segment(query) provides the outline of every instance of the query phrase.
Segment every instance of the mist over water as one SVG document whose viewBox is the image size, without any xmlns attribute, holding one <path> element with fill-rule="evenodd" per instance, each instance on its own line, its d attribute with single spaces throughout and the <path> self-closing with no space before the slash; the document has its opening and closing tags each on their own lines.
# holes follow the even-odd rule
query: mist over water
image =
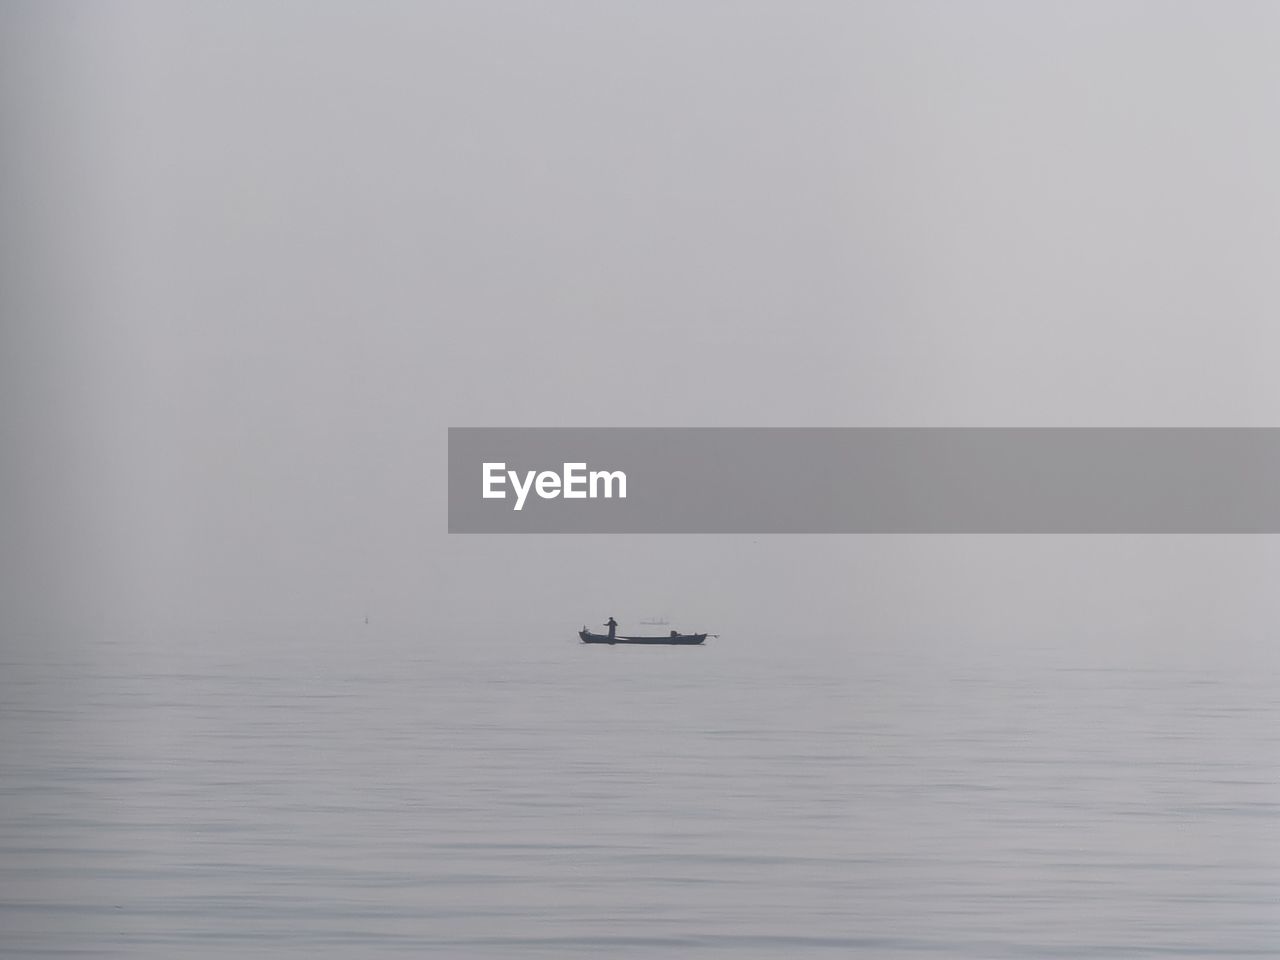
<svg viewBox="0 0 1280 960">
<path fill-rule="evenodd" d="M 1158 0 L 1083 4 L 691 3 L 172 4 L 117 0 L 108 4 L 0 4 L 0 936 L 0 956 L 22 958 L 378 957 L 1135 957 L 1273 956 L 1280 941 L 1280 537 L 458 537 L 445 533 L 448 426 L 1275 426 L 1280 423 L 1276 267 L 1280 5 Z M 724 634 L 701 649 L 581 647 L 573 632 L 608 617 L 670 613 L 673 627 Z"/>
<path fill-rule="evenodd" d="M 1280 934 L 1275 892 L 1280 860 L 1280 699 L 1274 662 L 1230 655 L 1197 666 L 1040 644 L 1031 636 L 1012 651 L 932 638 L 928 656 L 918 644 L 834 634 L 725 637 L 702 648 L 584 647 L 565 634 L 524 637 L 498 632 L 430 638 L 373 624 L 367 627 L 86 636 L 9 650 L 0 669 L 0 952 L 10 957 L 431 956 L 838 957 L 1177 957 L 1272 956 Z"/>
</svg>

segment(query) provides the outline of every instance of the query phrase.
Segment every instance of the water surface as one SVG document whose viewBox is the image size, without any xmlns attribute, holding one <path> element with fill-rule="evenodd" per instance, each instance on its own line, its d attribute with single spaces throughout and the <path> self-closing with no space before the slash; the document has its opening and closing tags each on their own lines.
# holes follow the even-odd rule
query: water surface
<svg viewBox="0 0 1280 960">
<path fill-rule="evenodd" d="M 734 643 L 729 637 L 701 648 L 584 647 L 559 636 L 450 643 L 367 627 L 345 632 L 223 631 L 9 643 L 0 666 L 0 952 L 9 957 L 726 957 L 1273 957 L 1280 942 L 1280 697 L 1275 670 L 1251 666 L 1154 663 L 1043 650 L 933 653 L 885 642 L 869 651 L 851 639 Z"/>
</svg>

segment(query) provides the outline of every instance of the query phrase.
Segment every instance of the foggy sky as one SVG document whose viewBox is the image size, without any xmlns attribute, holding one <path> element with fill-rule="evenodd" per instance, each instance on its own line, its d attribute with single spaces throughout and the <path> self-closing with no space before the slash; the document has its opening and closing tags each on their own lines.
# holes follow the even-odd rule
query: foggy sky
<svg viewBox="0 0 1280 960">
<path fill-rule="evenodd" d="M 6 4 L 0 13 L 1 423 L 4 441 L 0 607 L 7 625 L 381 620 L 406 628 L 498 622 L 520 632 L 666 613 L 688 628 L 765 633 L 797 622 L 882 636 L 922 631 L 1017 632 L 1035 623 L 1140 636 L 1212 629 L 1265 637 L 1277 624 L 1275 538 L 691 537 L 448 537 L 445 532 L 445 428 L 491 426 L 1279 426 L 1280 170 L 1280 8 L 1271 3 L 555 3 Z"/>
</svg>

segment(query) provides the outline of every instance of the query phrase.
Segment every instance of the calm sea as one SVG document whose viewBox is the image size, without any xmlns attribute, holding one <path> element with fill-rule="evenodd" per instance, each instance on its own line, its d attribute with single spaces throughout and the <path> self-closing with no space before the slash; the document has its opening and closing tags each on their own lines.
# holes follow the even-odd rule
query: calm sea
<svg viewBox="0 0 1280 960">
<path fill-rule="evenodd" d="M 322 640 L 306 631 L 11 640 L 0 663 L 0 953 L 7 957 L 794 957 L 1273 957 L 1280 954 L 1280 679 L 1272 668 L 1062 654 L 972 651 L 796 638 L 710 641 L 705 648 L 584 647 L 571 641 L 573 623 L 563 636 L 426 639 L 361 627 Z"/>
</svg>

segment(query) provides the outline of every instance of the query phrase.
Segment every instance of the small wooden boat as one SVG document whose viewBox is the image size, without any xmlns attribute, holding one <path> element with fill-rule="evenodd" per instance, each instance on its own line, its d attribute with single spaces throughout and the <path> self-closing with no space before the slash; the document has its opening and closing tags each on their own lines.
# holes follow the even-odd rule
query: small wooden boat
<svg viewBox="0 0 1280 960">
<path fill-rule="evenodd" d="M 662 645 L 695 645 L 702 644 L 709 635 L 705 633 L 683 634 L 671 630 L 669 635 L 647 636 L 627 636 L 612 634 L 596 634 L 584 628 L 578 633 L 582 643 L 595 644 L 639 644 Z"/>
</svg>

